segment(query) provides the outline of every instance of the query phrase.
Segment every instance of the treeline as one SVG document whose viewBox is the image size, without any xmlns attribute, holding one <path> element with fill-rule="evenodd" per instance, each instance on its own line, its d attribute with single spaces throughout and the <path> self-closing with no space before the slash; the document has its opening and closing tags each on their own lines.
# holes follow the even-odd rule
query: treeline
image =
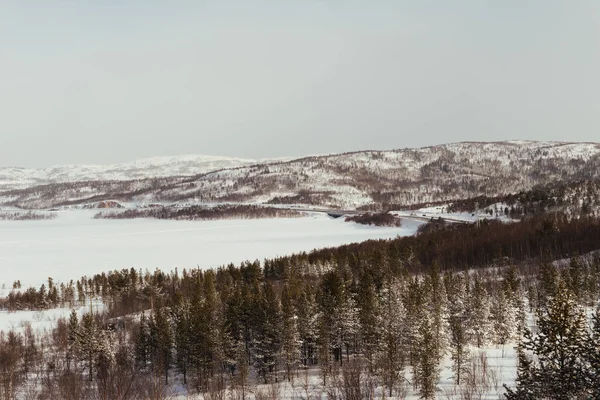
<svg viewBox="0 0 600 400">
<path fill-rule="evenodd" d="M 53 278 L 49 277 L 46 283 L 41 285 L 37 289 L 33 287 L 23 288 L 20 281 L 14 282 L 11 290 L 6 297 L 0 297 L 0 310 L 7 310 L 11 312 L 23 310 L 42 310 L 60 307 L 67 307 L 72 308 L 79 304 L 85 303 L 86 293 L 92 293 L 87 287 L 88 281 L 84 278 L 74 283 L 73 279 L 67 284 L 61 282 L 58 286 L 55 284 Z"/>
<path fill-rule="evenodd" d="M 287 218 L 300 217 L 304 215 L 303 213 L 293 210 L 284 209 L 254 205 L 220 205 L 215 207 L 199 206 L 175 207 L 164 206 L 145 208 L 138 208 L 117 212 L 100 212 L 95 214 L 94 218 L 99 219 L 125 219 L 148 218 L 176 220 L 209 220 L 239 218 L 244 219 L 275 218 Z"/>
<path fill-rule="evenodd" d="M 463 224 L 451 224 L 436 220 L 431 227 L 423 228 L 421 234 L 392 240 L 373 240 L 326 249 L 316 250 L 306 255 L 309 264 L 327 263 L 340 264 L 348 264 L 353 267 L 363 264 L 376 266 L 384 264 L 395 271 L 405 267 L 412 272 L 423 272 L 434 262 L 438 264 L 442 270 L 464 270 L 470 268 L 478 268 L 511 262 L 520 262 L 531 259 L 552 259 L 568 258 L 576 254 L 584 254 L 600 248 L 600 220 L 593 218 L 570 219 L 564 216 L 548 217 L 545 216 L 508 224 L 497 221 L 482 221 L 474 226 Z M 283 276 L 283 270 L 281 266 L 273 271 L 276 276 Z"/>
<path fill-rule="evenodd" d="M 38 212 L 28 211 L 26 212 L 0 212 L 0 220 L 18 221 L 35 220 L 48 220 L 56 218 L 56 213 L 44 213 Z"/>
</svg>

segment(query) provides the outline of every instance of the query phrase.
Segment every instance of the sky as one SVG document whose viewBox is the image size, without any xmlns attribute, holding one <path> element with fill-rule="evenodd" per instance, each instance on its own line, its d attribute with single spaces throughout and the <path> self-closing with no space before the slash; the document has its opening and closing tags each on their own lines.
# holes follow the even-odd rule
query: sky
<svg viewBox="0 0 600 400">
<path fill-rule="evenodd" d="M 273 0 L 172 0 L 36 0 L 22 1 L 0 0 L 0 166 L 41 167 L 60 164 L 100 164 L 122 162 L 153 156 L 200 154 L 253 158 L 288 157 L 359 150 L 416 147 L 461 141 L 495 141 L 513 139 L 575 141 L 600 141 L 600 2 L 594 0 L 412 1 L 316 0 L 289 1 Z"/>
</svg>

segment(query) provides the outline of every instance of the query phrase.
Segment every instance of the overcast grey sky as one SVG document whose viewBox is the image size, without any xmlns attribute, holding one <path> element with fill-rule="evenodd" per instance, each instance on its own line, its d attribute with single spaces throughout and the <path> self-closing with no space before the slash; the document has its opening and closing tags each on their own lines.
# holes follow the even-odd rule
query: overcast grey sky
<svg viewBox="0 0 600 400">
<path fill-rule="evenodd" d="M 93 0 L 68 1 L 50 0 L 0 0 L 0 166 L 38 166 L 72 163 L 111 163 L 158 155 L 203 154 L 257 158 L 300 155 L 366 149 L 390 149 L 468 140 L 536 139 L 541 140 L 600 141 L 600 2 L 593 0 L 404 1 L 330 0 L 241 0 L 237 1 Z"/>
</svg>

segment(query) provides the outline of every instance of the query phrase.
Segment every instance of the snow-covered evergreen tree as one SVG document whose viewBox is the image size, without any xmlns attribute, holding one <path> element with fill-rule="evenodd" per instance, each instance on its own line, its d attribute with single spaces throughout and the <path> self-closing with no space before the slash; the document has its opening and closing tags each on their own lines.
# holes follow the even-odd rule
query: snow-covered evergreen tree
<svg viewBox="0 0 600 400">
<path fill-rule="evenodd" d="M 418 389 L 419 395 L 424 399 L 435 399 L 436 390 L 440 375 L 439 364 L 438 344 L 435 335 L 435 321 L 431 316 L 426 315 L 421 321 L 418 331 L 418 346 L 417 350 L 418 361 L 415 366 L 413 375 Z"/>
<path fill-rule="evenodd" d="M 302 343 L 300 339 L 297 321 L 298 317 L 294 306 L 290 287 L 286 284 L 282 289 L 281 302 L 282 332 L 281 330 L 282 352 L 282 356 L 286 374 L 286 379 L 290 382 L 293 378 L 293 371 L 300 363 L 301 345 Z"/>
<path fill-rule="evenodd" d="M 490 312 L 490 298 L 488 293 L 483 284 L 482 277 L 475 275 L 469 297 L 467 325 L 469 328 L 469 335 L 472 339 L 475 345 L 480 348 L 487 344 L 492 335 L 492 326 Z"/>
<path fill-rule="evenodd" d="M 257 319 L 252 352 L 254 365 L 259 376 L 267 383 L 272 380 L 280 357 L 282 344 L 281 337 L 282 318 L 280 304 L 273 287 L 270 283 L 266 283 L 264 287 L 264 291 L 259 298 L 255 315 Z"/>
<path fill-rule="evenodd" d="M 86 365 L 90 382 L 94 377 L 94 371 L 100 362 L 103 362 L 104 364 L 112 362 L 114 357 L 109 338 L 108 333 L 99 326 L 93 314 L 87 313 L 83 315 L 76 332 L 74 346 L 74 353 L 77 359 Z"/>
<path fill-rule="evenodd" d="M 378 355 L 379 372 L 382 376 L 384 384 L 388 391 L 390 397 L 393 395 L 393 391 L 399 382 L 404 379 L 404 371 L 406 362 L 407 342 L 407 335 L 406 312 L 404 305 L 400 296 L 403 288 L 400 282 L 395 280 L 386 283 L 379 302 L 379 306 L 381 318 L 381 344 Z"/>
<path fill-rule="evenodd" d="M 467 325 L 467 320 L 468 316 L 467 309 L 467 303 L 465 283 L 461 275 L 448 275 L 446 278 L 446 285 L 448 288 L 449 297 L 448 328 L 448 336 L 450 354 L 452 361 L 452 370 L 454 373 L 454 380 L 458 386 L 461 382 L 461 377 L 468 371 L 469 351 L 469 339 Z"/>
<path fill-rule="evenodd" d="M 497 291 L 492 300 L 491 311 L 491 316 L 493 323 L 493 332 L 494 342 L 503 346 L 516 336 L 518 324 L 518 311 L 506 296 L 503 289 Z"/>
<path fill-rule="evenodd" d="M 508 398 L 517 399 L 513 393 L 525 393 L 539 399 L 575 399 L 584 398 L 588 393 L 586 370 L 586 338 L 588 334 L 585 315 L 583 310 L 577 303 L 575 296 L 568 290 L 563 282 L 559 282 L 556 295 L 548 304 L 546 309 L 539 309 L 537 313 L 538 332 L 534 335 L 529 329 L 525 330 L 523 348 L 532 353 L 536 358 L 530 362 L 524 361 L 520 367 L 516 390 L 509 391 Z"/>
</svg>

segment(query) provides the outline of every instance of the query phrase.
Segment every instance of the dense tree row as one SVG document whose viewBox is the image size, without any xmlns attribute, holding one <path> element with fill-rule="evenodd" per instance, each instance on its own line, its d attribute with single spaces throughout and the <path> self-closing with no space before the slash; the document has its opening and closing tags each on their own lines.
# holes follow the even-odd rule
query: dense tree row
<svg viewBox="0 0 600 400">
<path fill-rule="evenodd" d="M 0 212 L 0 221 L 10 220 L 15 221 L 38 220 L 45 220 L 54 219 L 57 215 L 53 213 L 44 213 L 29 211 L 26 212 Z"/>
<path fill-rule="evenodd" d="M 207 220 L 241 218 L 286 218 L 299 217 L 304 215 L 300 212 L 292 210 L 254 205 L 221 205 L 213 207 L 199 206 L 175 207 L 161 206 L 157 207 L 128 209 L 128 210 L 117 212 L 99 212 L 93 218 L 100 219 L 124 219 L 149 218 L 179 220 Z"/>
</svg>

